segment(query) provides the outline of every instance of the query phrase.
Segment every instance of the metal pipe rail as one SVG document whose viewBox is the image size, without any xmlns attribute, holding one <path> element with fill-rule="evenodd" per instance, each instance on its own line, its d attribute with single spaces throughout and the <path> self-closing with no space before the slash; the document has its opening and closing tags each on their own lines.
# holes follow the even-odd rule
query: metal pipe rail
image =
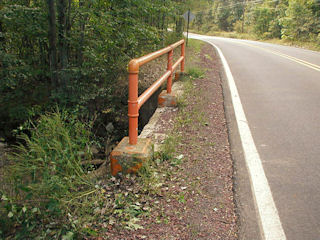
<svg viewBox="0 0 320 240">
<path fill-rule="evenodd" d="M 138 122 L 139 110 L 141 107 L 160 86 L 167 80 L 167 93 L 170 94 L 172 90 L 172 75 L 180 63 L 181 65 L 181 72 L 184 72 L 185 56 L 185 40 L 181 40 L 167 47 L 157 51 L 136 59 L 132 59 L 129 63 L 128 67 L 129 77 L 129 91 L 128 106 L 129 128 L 129 145 L 136 145 L 138 140 Z M 165 54 L 168 53 L 167 71 L 156 81 L 143 93 L 138 97 L 138 81 L 139 67 Z M 173 64 L 173 50 L 181 45 L 181 56 L 178 61 Z"/>
</svg>

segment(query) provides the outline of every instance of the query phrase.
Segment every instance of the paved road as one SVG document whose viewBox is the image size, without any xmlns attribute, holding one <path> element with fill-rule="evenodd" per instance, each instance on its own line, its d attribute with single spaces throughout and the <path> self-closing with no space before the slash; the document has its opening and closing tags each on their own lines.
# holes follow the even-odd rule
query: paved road
<svg viewBox="0 0 320 240">
<path fill-rule="evenodd" d="M 191 35 L 192 38 L 199 38 L 213 43 L 220 49 L 229 65 L 255 145 L 260 157 L 265 175 L 272 194 L 273 200 L 285 235 L 282 239 L 297 240 L 310 240 L 320 239 L 320 93 L 320 53 L 302 49 L 250 41 Z M 257 218 L 256 222 L 261 226 L 265 220 L 257 213 L 259 209 L 256 207 Z M 259 239 L 259 236 L 253 237 L 256 233 L 248 234 L 251 239 Z M 255 203 L 250 208 L 254 208 L 260 203 Z M 260 227 L 260 232 L 264 233 L 263 227 Z"/>
</svg>

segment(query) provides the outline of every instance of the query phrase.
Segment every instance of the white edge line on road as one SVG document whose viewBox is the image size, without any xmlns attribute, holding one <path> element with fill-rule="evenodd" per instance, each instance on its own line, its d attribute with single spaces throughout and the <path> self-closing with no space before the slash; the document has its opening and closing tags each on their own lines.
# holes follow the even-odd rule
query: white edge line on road
<svg viewBox="0 0 320 240">
<path fill-rule="evenodd" d="M 261 223 L 263 235 L 266 240 L 286 240 L 286 238 L 272 195 L 262 164 L 261 160 L 252 136 L 242 105 L 234 79 L 229 66 L 221 50 L 214 44 L 206 39 L 195 37 L 194 38 L 207 42 L 216 48 L 221 58 L 227 78 L 232 100 L 234 110 L 244 154 L 251 182 L 252 189 L 255 200 L 256 207 L 257 207 Z"/>
</svg>

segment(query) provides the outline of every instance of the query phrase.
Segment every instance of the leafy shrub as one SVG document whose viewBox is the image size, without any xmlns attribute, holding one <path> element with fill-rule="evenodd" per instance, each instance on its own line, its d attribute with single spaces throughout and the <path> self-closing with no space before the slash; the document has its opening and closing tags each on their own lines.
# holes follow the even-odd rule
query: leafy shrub
<svg viewBox="0 0 320 240">
<path fill-rule="evenodd" d="M 172 32 L 167 32 L 164 40 L 164 46 L 167 46 L 176 42 L 180 40 L 181 40 L 182 36 L 180 33 Z"/>
</svg>

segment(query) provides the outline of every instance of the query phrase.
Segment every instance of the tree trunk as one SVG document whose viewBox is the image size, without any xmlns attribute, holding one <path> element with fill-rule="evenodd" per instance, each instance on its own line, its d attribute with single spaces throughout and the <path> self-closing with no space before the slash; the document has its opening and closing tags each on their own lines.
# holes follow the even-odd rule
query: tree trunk
<svg viewBox="0 0 320 240">
<path fill-rule="evenodd" d="M 166 14 L 167 13 L 163 12 L 162 17 L 162 21 L 161 28 L 162 30 L 166 30 L 167 32 L 167 29 L 165 29 L 165 24 Z M 163 0 L 163 5 L 165 6 L 166 5 L 165 0 Z"/>
<path fill-rule="evenodd" d="M 54 0 L 47 0 L 48 7 L 49 29 L 48 35 L 49 41 L 49 59 L 50 65 L 51 81 L 51 85 L 53 90 L 57 88 L 59 85 L 58 80 L 57 69 L 58 71 L 57 56 L 57 47 L 56 26 L 56 16 Z"/>
<path fill-rule="evenodd" d="M 4 35 L 3 30 L 3 26 L 1 20 L 0 21 L 0 42 L 3 42 L 4 40 L 3 33 Z M 1 2 L 1 0 L 0 1 L 0 10 L 2 10 L 3 6 Z"/>
<path fill-rule="evenodd" d="M 181 34 L 183 33 L 183 18 L 179 17 L 176 22 L 176 33 L 180 35 Z"/>
<path fill-rule="evenodd" d="M 243 10 L 243 14 L 242 23 L 241 32 L 244 33 L 244 28 L 246 11 L 248 2 L 249 1 L 245 0 L 244 3 L 245 5 Z"/>
<path fill-rule="evenodd" d="M 66 24 L 66 33 L 67 39 L 70 39 L 71 35 L 71 29 L 72 25 L 71 18 L 71 14 L 72 0 L 68 0 L 68 10 Z M 70 46 L 71 44 L 69 40 L 67 43 L 67 55 L 69 58 L 71 54 L 70 50 L 71 52 L 71 46 Z"/>
<path fill-rule="evenodd" d="M 4 51 L 5 51 L 4 42 L 3 44 L 4 40 L 3 33 L 2 23 L 0 20 L 0 43 Z M 2 68 L 3 64 L 1 58 L 0 61 L 0 70 Z"/>
<path fill-rule="evenodd" d="M 67 37 L 66 39 L 67 33 L 67 0 L 58 0 L 57 2 L 58 16 L 58 33 L 59 39 L 58 46 L 59 52 L 60 68 L 61 76 L 60 74 L 61 84 L 64 90 L 67 84 L 67 75 L 65 70 L 67 69 L 68 65 L 67 43 Z"/>
<path fill-rule="evenodd" d="M 78 55 L 78 62 L 80 66 L 82 65 L 83 61 L 83 50 L 85 34 L 85 24 L 87 16 L 85 16 L 81 15 L 80 22 L 80 42 L 77 55 Z M 79 4 L 80 12 L 84 6 L 85 5 L 84 0 L 79 0 Z"/>
<path fill-rule="evenodd" d="M 2 23 L 0 20 L 0 42 L 3 42 L 4 40 L 3 33 L 4 35 L 3 30 Z"/>
</svg>

